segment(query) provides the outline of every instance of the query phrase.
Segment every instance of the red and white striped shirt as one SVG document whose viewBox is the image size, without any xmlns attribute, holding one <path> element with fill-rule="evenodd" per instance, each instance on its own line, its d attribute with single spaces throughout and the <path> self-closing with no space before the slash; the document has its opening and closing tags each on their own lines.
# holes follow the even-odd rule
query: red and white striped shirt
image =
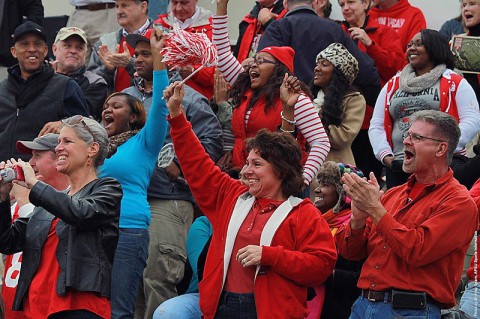
<svg viewBox="0 0 480 319">
<path fill-rule="evenodd" d="M 310 146 L 310 151 L 304 167 L 304 176 L 308 185 L 314 179 L 320 167 L 323 163 L 330 149 L 330 144 L 326 133 L 316 110 L 311 99 L 302 94 L 298 99 L 294 107 L 294 117 L 298 130 L 305 138 Z M 233 85 L 241 72 L 245 72 L 243 68 L 233 55 L 231 51 L 228 29 L 227 15 L 219 16 L 214 15 L 212 20 L 213 24 L 213 32 L 212 39 L 218 50 L 218 63 L 217 67 L 221 72 L 227 82 L 231 85 Z"/>
</svg>

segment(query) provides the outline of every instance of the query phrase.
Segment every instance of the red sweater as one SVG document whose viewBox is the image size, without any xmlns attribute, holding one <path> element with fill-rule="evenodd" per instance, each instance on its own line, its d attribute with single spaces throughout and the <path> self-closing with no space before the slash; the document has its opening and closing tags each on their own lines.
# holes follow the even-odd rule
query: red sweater
<svg viewBox="0 0 480 319">
<path fill-rule="evenodd" d="M 261 269 L 255 280 L 254 291 L 258 318 L 303 318 L 309 313 L 306 305 L 307 287 L 321 285 L 332 272 L 336 258 L 336 250 L 328 225 L 308 198 L 291 208 L 292 209 L 275 231 L 270 246 L 262 246 Z M 249 190 L 242 182 L 232 179 L 226 174 L 222 173 L 206 153 L 183 115 L 173 119 L 169 118 L 172 138 L 180 165 L 191 190 L 201 209 L 212 224 L 213 234 L 206 261 L 203 279 L 199 284 L 200 298 L 200 306 L 204 318 L 214 318 L 226 275 L 224 269 L 228 269 L 228 263 L 236 234 L 233 230 L 231 219 L 241 223 L 241 218 L 237 214 L 232 218 L 234 208 L 238 198 Z M 284 307 L 278 305 L 289 305 Z"/>
<path fill-rule="evenodd" d="M 445 308 L 451 308 L 456 304 L 455 292 L 461 277 L 464 258 L 475 230 L 478 228 L 478 210 L 468 191 L 453 178 L 451 169 L 434 183 L 426 187 L 415 199 L 408 201 L 409 195 L 415 182 L 415 175 L 411 176 L 406 184 L 388 190 L 382 198 L 382 203 L 388 212 L 376 226 L 368 219 L 365 229 L 352 230 L 349 224 L 340 230 L 336 237 L 339 253 L 347 259 L 360 260 L 368 256 L 363 266 L 357 286 L 362 289 L 383 290 L 396 289 L 412 291 L 424 291 Z"/>
<path fill-rule="evenodd" d="M 400 0 L 393 6 L 386 10 L 379 10 L 377 6 L 370 9 L 370 16 L 377 19 L 380 24 L 390 26 L 396 31 L 400 38 L 403 51 L 406 52 L 406 47 L 415 34 L 426 28 L 426 20 L 421 10 L 413 6 L 406 0 Z"/>
<path fill-rule="evenodd" d="M 367 21 L 366 26 L 362 27 L 373 42 L 368 48 L 360 41 L 358 41 L 358 47 L 361 51 L 366 53 L 373 59 L 380 76 L 382 86 L 400 70 L 407 64 L 406 59 L 399 36 L 397 34 L 391 27 L 379 24 L 377 20 L 367 16 Z M 343 30 L 348 33 L 350 27 L 345 20 L 342 24 Z"/>
</svg>

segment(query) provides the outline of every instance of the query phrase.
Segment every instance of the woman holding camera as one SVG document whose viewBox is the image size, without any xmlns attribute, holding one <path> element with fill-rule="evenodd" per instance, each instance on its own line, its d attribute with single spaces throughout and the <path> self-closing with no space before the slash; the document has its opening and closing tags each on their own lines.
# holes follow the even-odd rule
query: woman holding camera
<svg viewBox="0 0 480 319">
<path fill-rule="evenodd" d="M 300 147 L 291 134 L 261 130 L 248 142 L 248 155 L 243 173 L 248 185 L 223 173 L 208 156 L 195 135 L 182 110 L 183 87 L 175 82 L 165 92 L 170 115 L 171 134 L 177 156 L 184 175 L 200 208 L 212 224 L 213 232 L 204 270 L 203 279 L 199 284 L 200 306 L 204 318 L 304 318 L 307 314 L 307 287 L 321 285 L 331 273 L 336 259 L 336 249 L 328 226 L 309 199 L 300 199 L 293 196 L 303 185 Z M 287 90 L 286 85 L 282 85 L 282 90 Z"/>
<path fill-rule="evenodd" d="M 31 165 L 21 160 L 11 160 L 6 165 L 10 167 L 16 166 L 21 168 L 24 174 L 24 181 L 14 180 L 15 183 L 30 189 L 29 199 L 36 207 L 29 218 L 19 218 L 12 224 L 11 219 L 9 193 L 12 187 L 11 183 L 0 183 L 0 253 L 5 254 L 12 254 L 23 250 L 23 261 L 13 306 L 14 310 L 22 311 L 27 318 L 46 318 L 50 319 L 77 318 L 87 319 L 110 318 L 111 272 L 115 248 L 118 240 L 118 224 L 122 192 L 120 184 L 112 178 L 97 178 L 97 169 L 109 154 L 108 138 L 104 128 L 94 120 L 77 115 L 64 120 L 56 150 L 57 156 L 56 170 L 67 175 L 70 182 L 70 189 L 65 192 L 58 191 L 37 179 Z M 5 168 L 5 163 L 0 163 L 0 169 Z"/>
</svg>

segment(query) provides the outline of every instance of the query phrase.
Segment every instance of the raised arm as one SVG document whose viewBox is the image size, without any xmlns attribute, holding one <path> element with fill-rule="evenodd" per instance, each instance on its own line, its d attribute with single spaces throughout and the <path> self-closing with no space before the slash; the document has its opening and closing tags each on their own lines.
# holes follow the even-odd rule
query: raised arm
<svg viewBox="0 0 480 319">
<path fill-rule="evenodd" d="M 330 143 L 317 112 L 311 100 L 299 90 L 299 83 L 296 77 L 285 75 L 284 80 L 280 89 L 280 97 L 282 101 L 283 108 L 282 117 L 282 128 L 286 121 L 289 125 L 296 125 L 311 147 L 304 169 L 304 175 L 306 184 L 310 184 L 316 175 L 320 167 L 323 163 L 330 149 Z M 289 119 L 291 114 L 293 110 L 293 120 Z"/>
<path fill-rule="evenodd" d="M 166 117 L 168 113 L 165 100 L 162 99 L 163 93 L 169 83 L 167 72 L 162 61 L 163 57 L 160 52 L 164 46 L 164 36 L 162 31 L 156 28 L 151 36 L 150 42 L 154 69 L 153 73 L 152 106 L 144 128 L 143 136 L 145 137 L 145 142 L 147 149 L 151 152 L 152 156 L 157 156 L 164 143 L 167 130 L 167 124 Z"/>
<path fill-rule="evenodd" d="M 193 194 L 203 213 L 214 223 L 216 214 L 221 213 L 220 208 L 223 204 L 225 198 L 237 197 L 248 189 L 239 181 L 232 179 L 226 174 L 221 172 L 219 167 L 214 162 L 206 152 L 204 148 L 192 130 L 192 125 L 187 121 L 180 104 L 183 98 L 183 87 L 177 82 L 170 85 L 164 95 L 167 100 L 167 106 L 169 110 L 169 120 L 171 128 L 171 134 L 176 154 L 183 173 Z"/>
<path fill-rule="evenodd" d="M 217 0 L 217 8 L 216 15 L 213 16 L 212 20 L 213 28 L 212 41 L 217 46 L 218 54 L 218 67 L 227 82 L 231 85 L 235 82 L 238 76 L 243 70 L 243 69 L 240 63 L 233 55 L 228 33 L 227 12 L 227 8 L 228 0 Z"/>
</svg>

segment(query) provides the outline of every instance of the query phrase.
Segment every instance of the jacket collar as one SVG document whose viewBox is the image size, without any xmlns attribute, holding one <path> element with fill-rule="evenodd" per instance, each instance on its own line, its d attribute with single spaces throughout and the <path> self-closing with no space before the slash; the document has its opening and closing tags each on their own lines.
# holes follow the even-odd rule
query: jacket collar
<svg viewBox="0 0 480 319">
<path fill-rule="evenodd" d="M 302 11 L 309 11 L 313 14 L 316 15 L 316 13 L 313 9 L 312 7 L 306 6 L 300 6 L 292 10 L 290 10 L 288 11 L 285 16 L 286 16 L 297 13 L 297 12 Z"/>
</svg>

